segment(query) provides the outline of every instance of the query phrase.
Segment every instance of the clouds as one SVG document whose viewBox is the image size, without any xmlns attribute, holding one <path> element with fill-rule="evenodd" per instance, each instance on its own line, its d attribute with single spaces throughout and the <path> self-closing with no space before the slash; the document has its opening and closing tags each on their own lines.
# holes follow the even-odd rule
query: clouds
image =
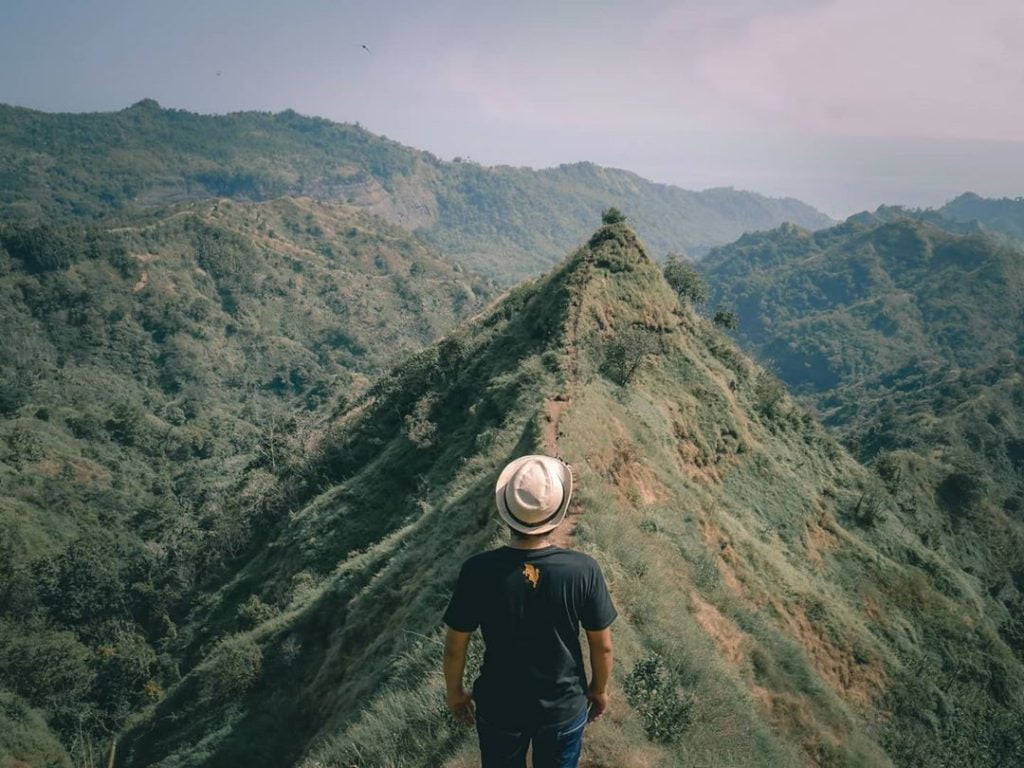
<svg viewBox="0 0 1024 768">
<path fill-rule="evenodd" d="M 582 15 L 563 28 L 547 25 L 488 31 L 480 35 L 453 39 L 438 71 L 437 86 L 471 97 L 483 116 L 522 124 L 584 126 L 600 121 L 621 130 L 653 125 L 683 129 L 785 131 L 837 135 L 1018 140 L 1024 137 L 1024 56 L 1017 41 L 1024 40 L 1024 5 L 1014 0 L 995 0 L 974 4 L 944 0 L 834 0 L 830 2 L 746 3 L 669 3 L 647 7 L 647 15 L 616 10 Z"/>
<path fill-rule="evenodd" d="M 1019 41 L 1024 40 L 1024 4 L 1008 0 L 966 3 L 949 0 L 838 0 L 793 13 L 762 13 L 732 39 L 704 54 L 699 64 L 711 89 L 719 93 L 730 114 L 738 119 L 745 116 L 779 128 L 839 135 L 1019 140 L 1024 137 L 1024 62 Z"/>
</svg>

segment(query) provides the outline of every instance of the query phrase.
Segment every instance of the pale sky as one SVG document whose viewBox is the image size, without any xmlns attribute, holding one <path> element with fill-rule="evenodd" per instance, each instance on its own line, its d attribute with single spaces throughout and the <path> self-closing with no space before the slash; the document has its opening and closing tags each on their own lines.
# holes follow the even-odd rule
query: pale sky
<svg viewBox="0 0 1024 768">
<path fill-rule="evenodd" d="M 635 0 L 624 2 L 537 0 L 364 1 L 360 0 L 0 0 L 0 102 L 53 111 L 116 110 L 148 96 L 167 106 L 205 112 L 287 109 L 353 123 L 448 159 L 459 154 L 487 164 L 545 166 L 584 160 L 633 170 L 651 179 L 695 189 L 729 185 L 770 194 L 796 196 L 837 217 L 884 203 L 937 205 L 967 189 L 988 196 L 1024 196 L 1024 3 L 1019 0 Z"/>
</svg>

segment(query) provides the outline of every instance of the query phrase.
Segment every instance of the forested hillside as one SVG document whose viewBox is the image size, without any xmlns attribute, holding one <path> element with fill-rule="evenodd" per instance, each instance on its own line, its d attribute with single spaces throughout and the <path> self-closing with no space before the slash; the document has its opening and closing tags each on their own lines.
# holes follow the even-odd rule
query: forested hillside
<svg viewBox="0 0 1024 768">
<path fill-rule="evenodd" d="M 579 487 L 568 540 L 601 561 L 619 610 L 612 714 L 587 733 L 583 766 L 767 765 L 1010 765 L 1024 760 L 1024 665 L 984 584 L 932 550 L 918 531 L 918 520 L 934 520 L 944 508 L 910 478 L 894 489 L 858 463 L 766 372 L 676 297 L 629 227 L 613 222 L 543 279 L 526 282 L 478 318 L 392 370 L 290 456 L 274 479 L 264 543 L 240 555 L 238 568 L 220 589 L 196 605 L 179 640 L 182 680 L 159 695 L 122 741 L 125 765 L 471 766 L 476 760 L 472 735 L 446 715 L 440 666 L 441 614 L 463 557 L 499 542 L 504 534 L 492 510 L 494 478 L 510 458 L 536 450 L 561 455 L 574 465 Z M 984 501 L 958 500 L 965 515 L 988 514 Z M 1012 529 L 1003 545 L 1021 547 Z"/>
<path fill-rule="evenodd" d="M 214 199 L 104 219 L 96 224 L 38 226 L 10 222 L 0 225 L 0 478 L 0 764 L 13 754 L 31 765 L 93 765 L 135 709 L 158 699 L 177 681 L 192 628 L 185 617 L 207 587 L 223 582 L 234 558 L 258 537 L 275 499 L 275 478 L 322 417 L 343 408 L 396 359 L 422 347 L 486 304 L 493 290 L 487 282 L 453 267 L 405 232 L 360 210 L 299 200 L 256 204 Z"/>
<path fill-rule="evenodd" d="M 984 198 L 972 193 L 964 193 L 937 210 L 938 213 L 951 220 L 959 222 L 977 222 L 991 231 L 1003 234 L 1024 241 L 1024 198 Z"/>
<path fill-rule="evenodd" d="M 486 167 L 467 161 L 447 162 L 352 125 L 305 117 L 290 111 L 277 114 L 251 112 L 209 116 L 162 108 L 150 99 L 116 113 L 50 114 L 0 104 L 0 217 L 42 221 L 67 216 L 91 218 L 124 208 L 215 196 L 246 200 L 266 200 L 288 195 L 343 202 L 366 209 L 421 235 L 467 266 L 509 284 L 548 268 L 581 240 L 601 210 L 612 204 L 636 213 L 638 229 L 658 255 L 677 250 L 699 255 L 714 245 L 729 242 L 746 231 L 767 229 L 787 221 L 813 228 L 828 226 L 829 219 L 802 202 L 725 189 L 693 192 L 648 181 L 628 172 L 583 163 L 536 171 L 524 168 Z"/>
</svg>

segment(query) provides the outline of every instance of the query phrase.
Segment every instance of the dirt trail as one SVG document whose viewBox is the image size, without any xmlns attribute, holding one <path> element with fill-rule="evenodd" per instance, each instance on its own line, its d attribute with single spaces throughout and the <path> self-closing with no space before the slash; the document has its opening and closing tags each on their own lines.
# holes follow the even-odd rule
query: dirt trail
<svg viewBox="0 0 1024 768">
<path fill-rule="evenodd" d="M 577 349 L 577 333 L 581 308 L 580 303 L 572 303 L 570 307 L 571 317 L 568 323 L 568 337 L 566 341 L 566 347 L 568 359 L 568 373 L 565 391 L 548 398 L 545 404 L 545 420 L 542 436 L 543 451 L 549 456 L 560 457 L 561 453 L 558 444 L 560 420 L 562 416 L 572 403 L 573 393 L 578 384 Z M 565 520 L 551 535 L 554 545 L 561 547 L 568 547 L 578 516 L 584 511 L 578 501 L 578 497 L 574 494 L 569 506 Z M 573 478 L 575 488 L 579 476 L 574 471 Z"/>
</svg>

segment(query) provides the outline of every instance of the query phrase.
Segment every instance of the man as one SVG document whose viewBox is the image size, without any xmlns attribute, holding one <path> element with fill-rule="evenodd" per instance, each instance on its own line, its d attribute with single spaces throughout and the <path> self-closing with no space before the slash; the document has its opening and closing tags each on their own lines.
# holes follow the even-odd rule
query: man
<svg viewBox="0 0 1024 768">
<path fill-rule="evenodd" d="M 554 546 L 549 535 L 565 518 L 572 490 L 572 474 L 567 464 L 547 456 L 530 455 L 515 460 L 502 470 L 496 485 L 496 508 L 511 532 L 509 545 L 473 556 L 464 563 L 444 618 L 448 627 L 444 663 L 448 705 L 460 722 L 477 727 L 483 768 L 525 768 L 527 750 L 532 742 L 534 768 L 575 768 L 579 758 L 585 724 L 599 719 L 608 708 L 608 685 L 612 662 L 611 624 L 617 615 L 598 564 L 586 554 Z M 463 678 L 470 635 L 479 625 L 486 646 L 482 668 L 471 692 L 464 688 Z M 585 628 L 591 656 L 591 680 L 587 683 L 579 638 L 579 626 Z"/>
</svg>

